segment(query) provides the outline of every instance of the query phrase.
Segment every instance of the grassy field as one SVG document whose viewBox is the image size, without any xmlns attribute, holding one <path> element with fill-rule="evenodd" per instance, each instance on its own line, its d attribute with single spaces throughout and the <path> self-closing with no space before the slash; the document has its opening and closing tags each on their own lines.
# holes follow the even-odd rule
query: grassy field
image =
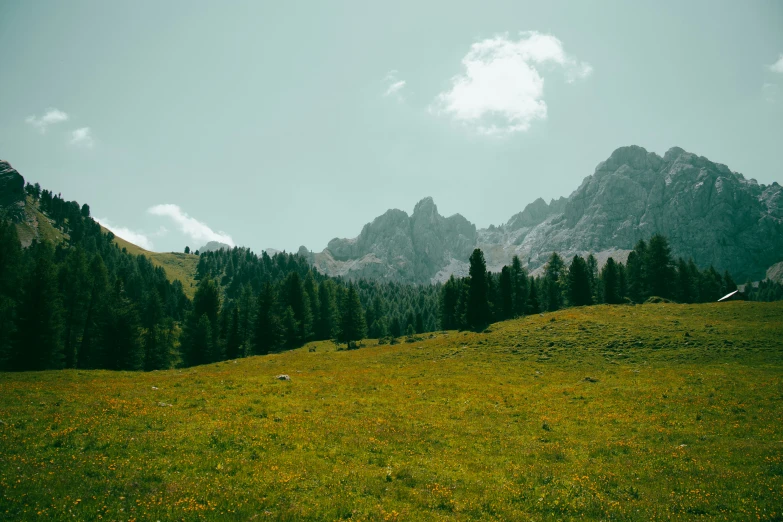
<svg viewBox="0 0 783 522">
<path fill-rule="evenodd" d="M 194 297 L 196 288 L 195 282 L 195 278 L 199 257 L 193 254 L 178 253 L 174 252 L 166 253 L 151 252 L 146 250 L 115 235 L 115 241 L 120 248 L 124 248 L 130 253 L 134 255 L 143 255 L 149 259 L 154 265 L 162 267 L 165 270 L 167 277 L 170 281 L 178 280 L 182 281 L 184 293 L 191 299 Z"/>
<path fill-rule="evenodd" d="M 600 306 L 569 310 L 492 325 L 490 333 L 441 332 L 418 342 L 378 346 L 370 340 L 359 350 L 337 351 L 331 342 L 314 343 L 296 351 L 181 370 L 146 373 L 70 371 L 0 375 L 0 518 L 7 520 L 306 520 L 592 520 L 782 520 L 783 516 L 783 303 L 735 303 L 702 305 Z M 291 376 L 288 382 L 274 379 L 281 372 Z"/>
</svg>

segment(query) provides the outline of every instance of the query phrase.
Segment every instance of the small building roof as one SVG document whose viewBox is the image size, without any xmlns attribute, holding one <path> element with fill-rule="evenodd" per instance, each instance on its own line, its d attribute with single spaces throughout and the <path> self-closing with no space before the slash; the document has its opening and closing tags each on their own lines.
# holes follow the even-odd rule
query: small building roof
<svg viewBox="0 0 783 522">
<path fill-rule="evenodd" d="M 728 300 L 733 296 L 739 292 L 739 290 L 736 290 L 724 296 L 717 301 L 720 302 Z"/>
</svg>

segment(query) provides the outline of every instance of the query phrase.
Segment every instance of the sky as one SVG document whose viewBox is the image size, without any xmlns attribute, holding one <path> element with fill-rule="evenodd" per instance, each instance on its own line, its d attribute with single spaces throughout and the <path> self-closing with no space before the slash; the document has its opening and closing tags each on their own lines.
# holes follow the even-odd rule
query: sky
<svg viewBox="0 0 783 522">
<path fill-rule="evenodd" d="M 480 227 L 503 223 L 535 199 L 568 196 L 615 148 L 635 144 L 660 154 L 677 145 L 766 184 L 783 179 L 783 1 L 485 2 L 434 1 L 226 2 L 183 0 L 118 2 L 2 0 L 0 8 L 0 158 L 8 161 L 28 180 L 91 207 L 93 216 L 121 236 L 155 252 L 195 249 L 212 240 L 254 249 L 322 250 L 333 237 L 357 237 L 363 225 L 393 207 L 411 213 L 416 202 L 431 195 L 443 215 L 461 214 Z"/>
</svg>

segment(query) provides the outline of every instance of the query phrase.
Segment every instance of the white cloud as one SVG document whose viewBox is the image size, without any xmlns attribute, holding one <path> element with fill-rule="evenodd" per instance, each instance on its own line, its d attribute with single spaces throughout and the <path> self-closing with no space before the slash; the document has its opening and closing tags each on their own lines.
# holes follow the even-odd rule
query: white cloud
<svg viewBox="0 0 783 522">
<path fill-rule="evenodd" d="M 395 96 L 398 100 L 402 101 L 403 99 L 401 91 L 406 85 L 406 80 L 400 80 L 397 75 L 399 71 L 395 70 L 392 70 L 387 73 L 383 80 L 387 87 L 383 95 L 383 97 Z"/>
<path fill-rule="evenodd" d="M 90 127 L 82 127 L 72 131 L 71 134 L 70 144 L 87 148 L 92 148 L 94 145 L 94 141 Z"/>
<path fill-rule="evenodd" d="M 783 54 L 780 54 L 779 59 L 774 63 L 768 66 L 768 69 L 773 72 L 782 73 L 783 73 Z"/>
<path fill-rule="evenodd" d="M 480 133 L 490 135 L 507 134 L 529 130 L 532 121 L 545 119 L 547 115 L 547 105 L 543 98 L 544 90 L 544 79 L 541 72 L 549 72 L 555 67 L 562 68 L 567 84 L 590 76 L 593 70 L 589 63 L 579 61 L 565 52 L 561 41 L 554 36 L 531 31 L 521 33 L 518 40 L 512 40 L 505 34 L 474 43 L 462 61 L 464 72 L 452 78 L 450 89 L 439 94 L 429 109 L 434 113 L 448 115 L 458 122 L 473 126 Z"/>
<path fill-rule="evenodd" d="M 141 232 L 133 231 L 125 227 L 117 226 L 113 225 L 110 221 L 104 218 L 95 218 L 103 227 L 109 230 L 119 237 L 146 250 L 152 251 L 154 247 L 152 242 L 147 235 Z"/>
<path fill-rule="evenodd" d="M 215 241 L 221 242 L 231 246 L 235 246 L 233 239 L 227 234 L 223 232 L 215 232 L 207 225 L 191 217 L 181 210 L 179 206 L 172 204 L 161 204 L 149 208 L 148 212 L 153 215 L 170 217 L 179 227 L 180 231 L 195 241 L 204 241 L 202 242 Z"/>
<path fill-rule="evenodd" d="M 55 108 L 50 108 L 39 118 L 33 115 L 26 118 L 26 122 L 39 130 L 43 135 L 46 131 L 48 126 L 67 121 L 69 118 L 68 114 Z"/>
</svg>

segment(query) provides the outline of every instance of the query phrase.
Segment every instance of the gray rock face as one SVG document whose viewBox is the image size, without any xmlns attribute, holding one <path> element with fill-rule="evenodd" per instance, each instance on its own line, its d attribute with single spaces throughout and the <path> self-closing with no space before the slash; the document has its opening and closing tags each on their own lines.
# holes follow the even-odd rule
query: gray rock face
<svg viewBox="0 0 783 522">
<path fill-rule="evenodd" d="M 777 182 L 766 187 L 729 169 L 676 147 L 671 149 L 662 157 L 636 146 L 618 148 L 568 197 L 546 203 L 541 199 L 536 200 L 502 226 L 479 230 L 460 215 L 443 218 L 430 197 L 418 202 L 411 217 L 399 210 L 391 210 L 364 227 L 357 239 L 333 239 L 324 251 L 313 256 L 314 265 L 324 273 L 352 278 L 373 277 L 420 283 L 446 280 L 451 274 L 467 275 L 467 259 L 475 247 L 483 249 L 490 270 L 497 271 L 517 254 L 531 272 L 537 273 L 553 250 L 568 258 L 593 252 L 602 264 L 609 256 L 623 262 L 637 241 L 659 232 L 668 237 L 674 256 L 691 257 L 701 267 L 712 265 L 720 271 L 728 270 L 737 281 L 764 278 L 766 269 L 783 258 L 783 188 Z"/>
<path fill-rule="evenodd" d="M 407 282 L 427 282 L 453 258 L 467 259 L 475 245 L 477 236 L 476 227 L 459 214 L 446 218 L 439 214 L 432 198 L 425 198 L 417 204 L 412 215 L 396 209 L 390 210 L 365 226 L 359 236 L 353 239 L 332 239 L 324 251 L 314 256 L 314 265 L 324 273 L 352 278 L 379 278 Z"/>
<path fill-rule="evenodd" d="M 218 251 L 222 249 L 231 250 L 231 247 L 227 244 L 215 241 L 209 241 L 207 244 L 198 249 L 199 253 L 206 252 Z"/>
<path fill-rule="evenodd" d="M 0 207 L 10 213 L 14 207 L 23 207 L 25 199 L 24 183 L 24 178 L 6 161 L 0 160 Z"/>
</svg>

